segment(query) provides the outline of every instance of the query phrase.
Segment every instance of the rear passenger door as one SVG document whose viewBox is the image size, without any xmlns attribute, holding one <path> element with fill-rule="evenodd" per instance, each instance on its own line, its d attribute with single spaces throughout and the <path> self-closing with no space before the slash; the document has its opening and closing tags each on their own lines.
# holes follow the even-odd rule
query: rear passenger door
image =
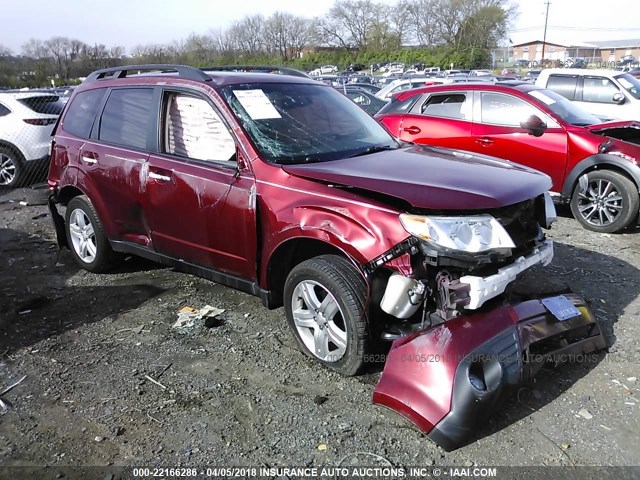
<svg viewBox="0 0 640 480">
<path fill-rule="evenodd" d="M 187 262 L 251 280 L 256 280 L 256 251 L 257 250 L 254 177 L 249 164 L 230 131 L 230 123 L 224 119 L 219 110 L 205 96 L 185 90 L 166 89 L 162 92 L 157 153 L 151 154 L 146 182 L 146 210 L 154 246 L 158 252 Z"/>
<path fill-rule="evenodd" d="M 110 239 L 128 241 L 146 246 L 149 243 L 143 215 L 142 204 L 144 186 L 142 182 L 148 156 L 148 149 L 153 140 L 152 131 L 154 112 L 154 89 L 150 87 L 111 88 L 106 98 L 99 117 L 93 127 L 90 141 L 83 144 L 79 150 L 79 172 L 78 185 L 84 185 L 85 191 L 91 192 L 91 200 L 98 209 L 108 213 L 108 218 L 102 219 Z"/>
<path fill-rule="evenodd" d="M 425 95 L 415 103 L 409 112 L 405 115 L 399 128 L 399 137 L 403 140 L 410 142 L 468 150 L 470 146 L 472 107 L 472 97 L 470 92 L 464 91 L 452 91 L 448 92 L 439 92 Z"/>
</svg>

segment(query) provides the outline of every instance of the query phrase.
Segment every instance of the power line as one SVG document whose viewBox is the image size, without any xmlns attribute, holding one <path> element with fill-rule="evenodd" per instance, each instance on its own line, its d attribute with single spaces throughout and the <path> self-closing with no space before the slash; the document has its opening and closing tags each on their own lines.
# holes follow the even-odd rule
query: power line
<svg viewBox="0 0 640 480">
<path fill-rule="evenodd" d="M 561 29 L 583 31 L 604 31 L 608 32 L 613 31 L 636 31 L 640 32 L 640 28 L 636 27 L 622 28 L 618 27 L 614 28 L 588 27 L 562 26 L 554 25 L 548 25 L 548 28 Z M 540 26 L 517 28 L 519 29 L 511 29 L 510 32 L 518 32 L 538 30 L 543 27 L 541 24 Z"/>
</svg>

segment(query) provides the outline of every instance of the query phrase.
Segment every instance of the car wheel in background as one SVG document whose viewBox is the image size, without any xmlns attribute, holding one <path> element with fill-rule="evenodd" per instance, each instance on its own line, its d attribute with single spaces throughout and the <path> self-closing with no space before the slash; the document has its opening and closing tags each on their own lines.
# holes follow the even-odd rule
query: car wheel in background
<svg viewBox="0 0 640 480">
<path fill-rule="evenodd" d="M 284 302 L 287 319 L 298 345 L 303 352 L 339 373 L 346 375 L 355 375 L 362 368 L 370 341 L 370 337 L 366 307 L 367 286 L 361 275 L 345 258 L 334 255 L 322 255 L 303 262 L 292 269 L 285 283 L 284 294 Z"/>
<path fill-rule="evenodd" d="M 620 173 L 608 170 L 591 171 L 587 175 L 587 187 L 584 191 L 579 181 L 575 188 L 571 200 L 571 209 L 574 216 L 586 229 L 603 233 L 614 233 L 622 230 L 637 219 L 639 208 L 639 197 L 638 190 L 632 181 Z"/>
<path fill-rule="evenodd" d="M 0 147 L 0 186 L 13 188 L 19 186 L 23 169 L 22 161 L 19 154 L 17 154 L 14 150 L 4 147 Z"/>
<path fill-rule="evenodd" d="M 76 196 L 68 203 L 66 211 L 66 222 L 65 226 L 68 243 L 73 257 L 77 264 L 89 271 L 98 273 L 108 270 L 113 264 L 116 257 L 105 235 L 100 221 L 91 202 L 84 196 Z"/>
</svg>

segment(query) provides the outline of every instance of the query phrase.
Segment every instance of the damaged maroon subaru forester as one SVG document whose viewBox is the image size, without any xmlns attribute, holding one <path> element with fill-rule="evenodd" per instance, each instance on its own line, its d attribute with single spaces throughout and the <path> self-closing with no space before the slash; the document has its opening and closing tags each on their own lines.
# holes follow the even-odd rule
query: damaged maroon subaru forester
<svg viewBox="0 0 640 480">
<path fill-rule="evenodd" d="M 373 400 L 404 415 L 444 448 L 453 449 L 471 435 L 475 424 L 515 387 L 528 379 L 555 354 L 580 354 L 604 347 L 602 334 L 584 300 L 573 294 L 515 300 L 508 287 L 525 269 L 552 261 L 553 245 L 542 232 L 555 220 L 555 210 L 547 191 L 552 185 L 547 175 L 509 162 L 455 150 L 397 143 L 378 123 L 334 89 L 305 77 L 271 73 L 225 72 L 178 66 L 126 66 L 94 72 L 75 91 L 55 129 L 49 178 L 50 207 L 60 246 L 68 246 L 77 264 L 90 271 L 101 272 L 113 267 L 124 252 L 148 258 L 261 297 L 266 308 L 282 307 L 301 351 L 346 376 L 358 373 L 383 341 L 393 342 Z M 66 207 L 62 217 L 58 205 Z"/>
</svg>

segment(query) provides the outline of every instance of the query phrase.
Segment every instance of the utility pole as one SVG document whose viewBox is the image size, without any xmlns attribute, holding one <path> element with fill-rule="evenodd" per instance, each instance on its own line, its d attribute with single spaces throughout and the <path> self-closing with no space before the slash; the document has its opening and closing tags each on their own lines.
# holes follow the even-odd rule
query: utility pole
<svg viewBox="0 0 640 480">
<path fill-rule="evenodd" d="M 545 52 L 547 28 L 549 9 L 550 1 L 546 1 L 545 3 L 546 7 L 546 12 L 544 29 L 543 38 L 542 50 L 541 65 L 543 69 L 544 67 Z"/>
</svg>

